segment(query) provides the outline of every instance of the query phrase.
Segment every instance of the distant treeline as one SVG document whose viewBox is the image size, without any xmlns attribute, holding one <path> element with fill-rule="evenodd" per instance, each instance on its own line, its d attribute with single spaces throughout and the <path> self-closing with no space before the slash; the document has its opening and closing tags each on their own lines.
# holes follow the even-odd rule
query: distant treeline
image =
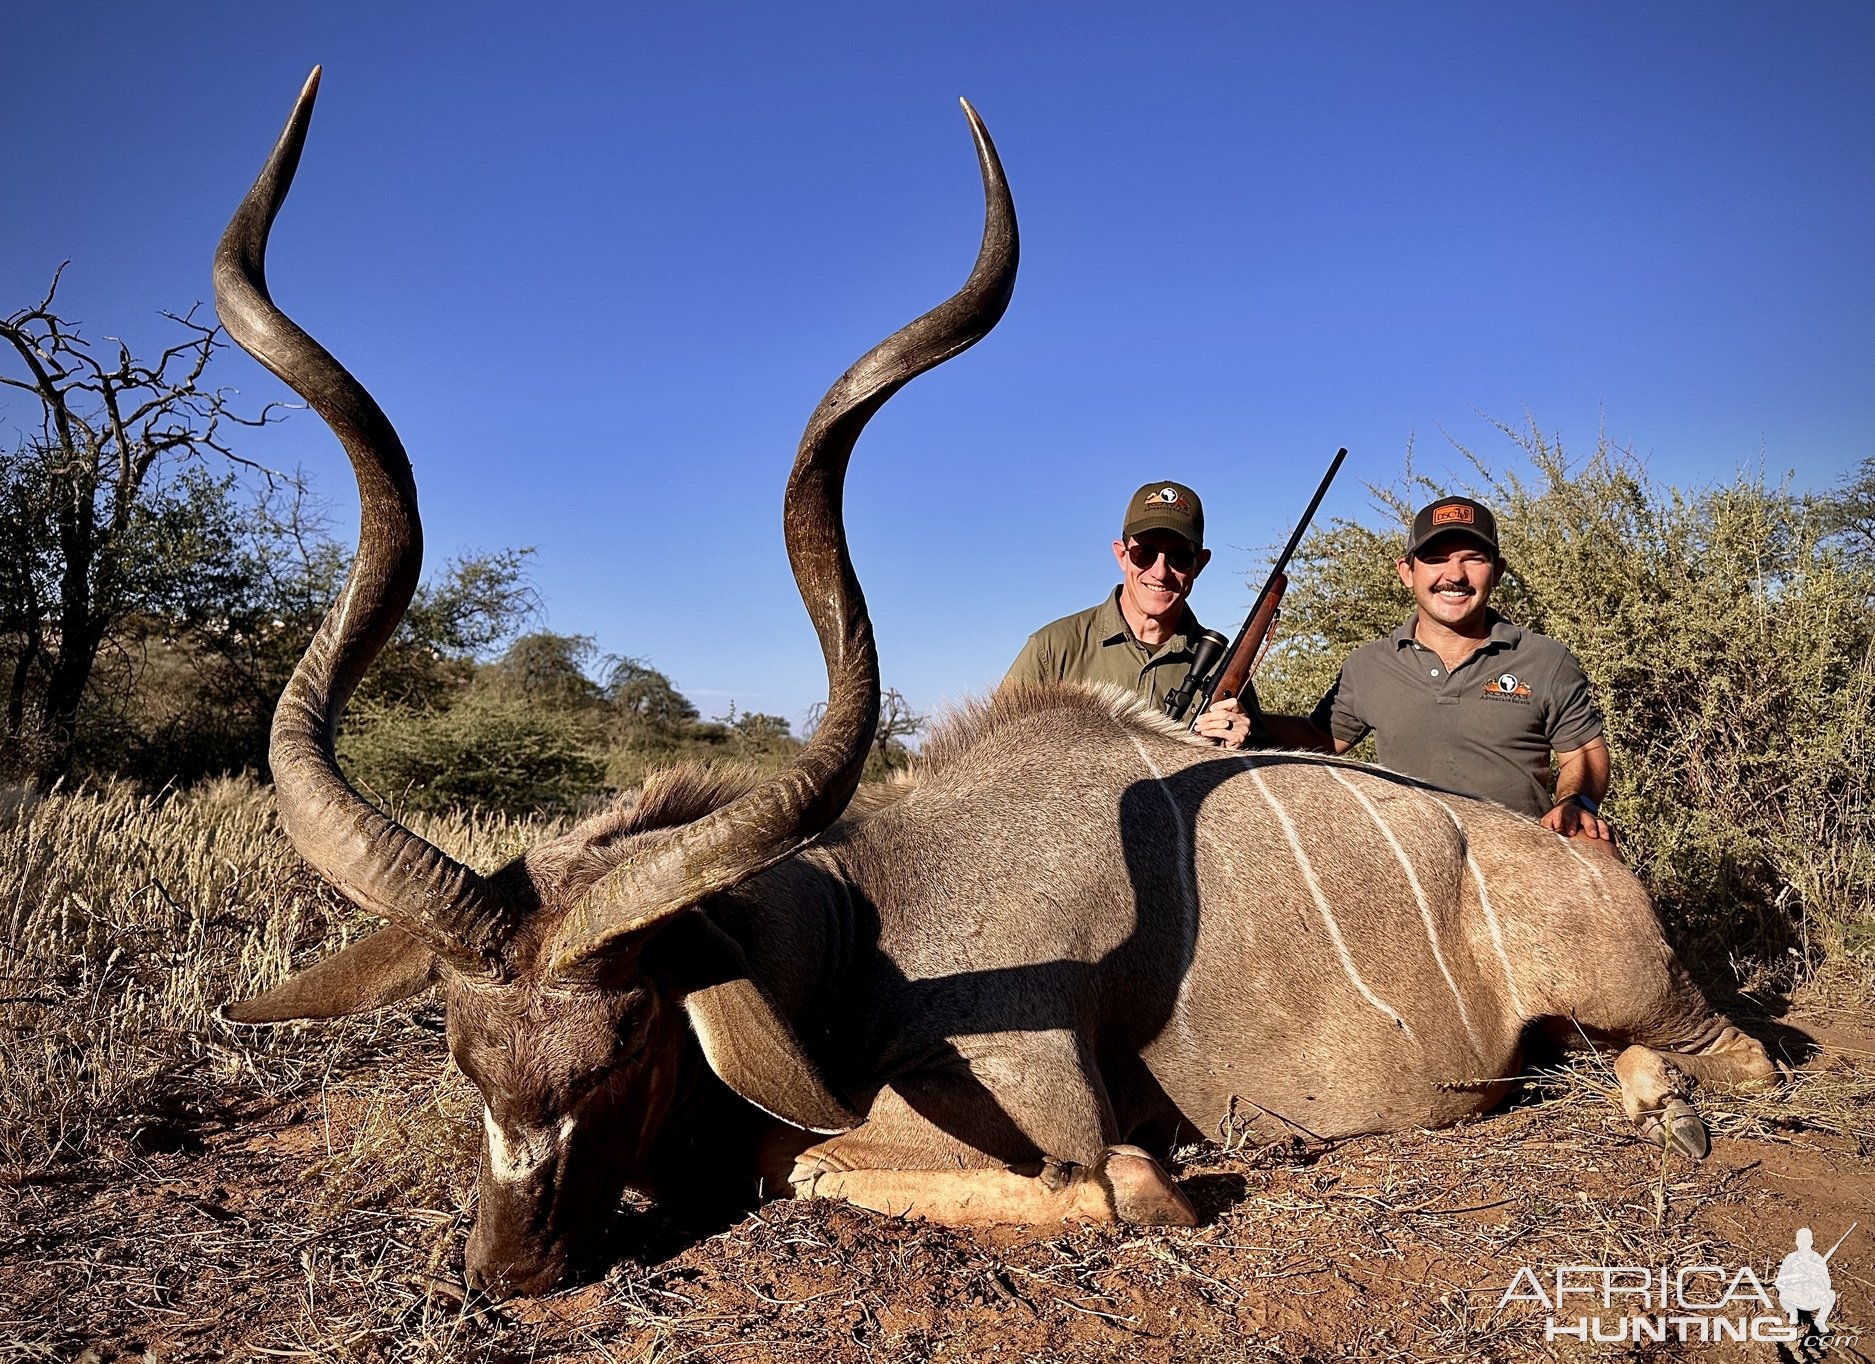
<svg viewBox="0 0 1875 1364">
<path fill-rule="evenodd" d="M 521 550 L 458 557 L 420 590 L 408 616 L 351 705 L 340 744 L 348 774 L 379 798 L 410 809 L 480 804 L 515 811 L 564 811 L 639 780 L 647 768 L 685 757 L 725 757 L 771 766 L 801 747 L 783 717 L 752 713 L 705 719 L 662 673 L 640 660 L 602 655 L 593 640 L 527 629 L 540 612 Z M 139 535 L 135 579 L 164 586 L 114 608 L 76 714 L 62 768 L 43 699 L 55 654 L 19 627 L 0 633 L 0 666 L 15 685 L 0 755 L 12 780 L 128 779 L 150 790 L 248 770 L 264 774 L 271 711 L 294 664 L 342 584 L 347 549 L 309 521 L 297 493 L 251 493 L 231 475 L 214 478 L 195 468 L 160 492 L 137 518 L 166 533 Z M 40 572 L 48 581 L 64 570 L 54 545 Z M 0 489 L 19 474 L 19 460 L 6 459 Z M 62 627 L 48 619 L 37 632 L 58 642 Z"/>
<path fill-rule="evenodd" d="M 803 746 L 785 717 L 751 711 L 705 718 L 663 673 L 643 660 L 603 654 L 593 639 L 528 629 L 540 607 L 525 575 L 526 551 L 460 556 L 420 590 L 403 624 L 349 707 L 340 742 L 341 765 L 362 789 L 399 809 L 489 808 L 514 813 L 570 813 L 639 783 L 648 770 L 685 759 L 720 759 L 779 768 Z M 129 781 L 152 790 L 245 770 L 265 775 L 270 715 L 292 668 L 341 585 L 348 551 L 305 517 L 297 495 L 283 516 L 278 493 L 246 498 L 233 476 L 210 479 L 197 470 L 182 481 L 188 494 L 150 511 L 185 526 L 187 559 L 151 536 L 150 555 L 171 554 L 146 576 L 175 579 L 174 593 L 119 613 L 106 634 L 75 719 L 64 778 Z M 45 757 L 57 748 L 44 732 L 43 670 L 22 631 L 0 633 L 0 668 L 20 680 L 0 753 L 11 780 L 31 782 L 46 775 Z M 871 757 L 874 776 L 909 760 L 902 739 L 916 728 L 902 724 Z"/>
<path fill-rule="evenodd" d="M 41 300 L 0 318 L 0 430 L 16 434 L 0 448 L 0 777 L 45 789 L 65 779 L 126 779 L 152 790 L 265 767 L 270 713 L 295 663 L 342 584 L 350 552 L 329 533 L 298 476 L 261 471 L 240 456 L 238 431 L 278 418 L 278 412 L 236 413 L 233 392 L 209 387 L 206 375 L 226 339 L 191 315 L 173 316 L 175 343 L 148 361 L 109 340 L 95 345 L 56 311 L 57 276 Z M 567 812 L 639 782 L 647 769 L 685 758 L 726 758 L 770 768 L 783 764 L 802 746 L 784 717 L 755 713 L 706 718 L 649 662 L 603 654 L 593 639 L 531 631 L 541 604 L 525 577 L 526 550 L 460 556 L 422 587 L 388 649 L 364 680 L 341 738 L 341 759 L 351 777 L 380 799 L 407 809 L 476 805 L 518 812 Z M 903 743 L 923 722 L 891 691 L 869 768 L 875 775 L 908 759 Z"/>
</svg>

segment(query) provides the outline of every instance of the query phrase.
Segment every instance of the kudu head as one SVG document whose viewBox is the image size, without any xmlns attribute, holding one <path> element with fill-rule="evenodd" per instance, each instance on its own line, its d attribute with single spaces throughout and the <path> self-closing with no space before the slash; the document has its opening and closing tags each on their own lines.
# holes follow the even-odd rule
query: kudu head
<svg viewBox="0 0 1875 1364">
<path fill-rule="evenodd" d="M 343 895 L 390 925 L 225 1014 L 243 1024 L 341 1016 L 389 1004 L 436 984 L 446 993 L 449 1047 L 486 1102 L 478 1219 L 466 1253 L 470 1285 L 498 1295 L 551 1289 L 587 1252 L 634 1163 L 646 1153 L 697 1055 L 733 1089 L 768 1112 L 811 1131 L 842 1131 L 858 1120 L 828 1089 L 783 1018 L 751 978 L 738 946 L 692 910 L 797 852 L 839 816 L 856 789 L 880 701 L 876 648 L 842 528 L 843 477 L 856 438 L 873 413 L 905 382 L 976 343 L 1002 316 L 1016 277 L 1017 241 L 1013 208 L 993 145 L 967 103 L 988 205 L 981 254 L 961 291 L 873 348 L 835 383 L 810 417 L 785 493 L 784 526 L 791 566 L 826 659 L 829 693 L 823 721 L 787 771 L 758 782 L 712 784 L 696 774 L 650 783 L 637 800 L 482 876 L 361 798 L 338 769 L 334 741 L 346 702 L 400 621 L 418 580 L 422 547 L 414 479 L 400 440 L 376 402 L 337 361 L 272 303 L 263 268 L 269 232 L 298 164 L 320 79 L 315 68 L 269 158 L 223 236 L 213 267 L 217 307 L 229 334 L 305 399 L 337 435 L 353 465 L 362 504 L 358 549 L 343 589 L 298 664 L 275 712 L 270 753 L 281 819 L 299 854 Z"/>
</svg>

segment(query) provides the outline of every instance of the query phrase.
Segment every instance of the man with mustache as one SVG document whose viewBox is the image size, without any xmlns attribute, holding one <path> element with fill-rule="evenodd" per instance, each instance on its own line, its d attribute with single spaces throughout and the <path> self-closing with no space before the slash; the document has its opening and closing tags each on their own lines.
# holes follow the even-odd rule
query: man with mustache
<svg viewBox="0 0 1875 1364">
<path fill-rule="evenodd" d="M 1192 649 L 1202 629 L 1186 603 L 1196 579 L 1212 556 L 1203 546 L 1203 508 L 1196 492 L 1180 482 L 1158 481 L 1142 485 L 1127 502 L 1120 536 L 1111 546 L 1123 579 L 1110 595 L 1096 606 L 1046 625 L 1030 637 L 1007 674 L 1005 683 L 1066 681 L 1112 685 L 1134 693 L 1160 711 L 1167 693 L 1185 683 L 1193 658 Z M 1214 704 L 1198 717 L 1193 731 L 1231 749 L 1250 744 L 1254 726 L 1265 743 L 1253 694 L 1247 691 L 1242 705 L 1235 698 Z M 1291 725 L 1307 728 L 1302 721 L 1289 716 Z"/>
<path fill-rule="evenodd" d="M 1487 798 L 1533 817 L 1559 834 L 1613 841 L 1598 806 L 1608 786 L 1610 764 L 1600 716 L 1578 662 L 1563 644 L 1512 624 L 1489 607 L 1490 596 L 1505 571 L 1493 513 L 1469 498 L 1446 496 L 1419 510 L 1397 572 L 1415 599 L 1416 611 L 1391 635 L 1360 647 L 1347 658 L 1336 682 L 1309 718 L 1324 748 L 1343 753 L 1372 730 L 1380 765 L 1453 791 Z M 1558 770 L 1553 794 L 1550 789 L 1552 753 Z"/>
</svg>

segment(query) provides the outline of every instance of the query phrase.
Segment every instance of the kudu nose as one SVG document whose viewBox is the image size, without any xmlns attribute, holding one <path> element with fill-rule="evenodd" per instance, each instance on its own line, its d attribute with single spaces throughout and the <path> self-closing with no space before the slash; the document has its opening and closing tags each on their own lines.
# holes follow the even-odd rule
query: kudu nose
<svg viewBox="0 0 1875 1364">
<path fill-rule="evenodd" d="M 490 1244 L 486 1239 L 472 1231 L 465 1253 L 464 1276 L 466 1285 L 472 1292 L 494 1302 L 511 1298 L 539 1296 L 554 1291 L 570 1278 L 570 1263 L 566 1256 L 551 1251 L 535 1253 Z"/>
<path fill-rule="evenodd" d="M 471 1292 L 489 1301 L 503 1301 L 511 1298 L 540 1296 L 552 1292 L 566 1280 L 565 1268 L 557 1262 L 549 1264 L 519 1265 L 512 1263 L 472 1263 L 465 1263 L 465 1282 Z"/>
</svg>

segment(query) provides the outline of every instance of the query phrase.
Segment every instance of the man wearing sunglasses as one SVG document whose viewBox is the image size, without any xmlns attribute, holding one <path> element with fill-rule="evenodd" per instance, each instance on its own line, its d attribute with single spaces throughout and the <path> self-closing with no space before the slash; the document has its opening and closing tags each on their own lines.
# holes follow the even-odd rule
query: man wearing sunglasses
<svg viewBox="0 0 1875 1364">
<path fill-rule="evenodd" d="M 1181 483 L 1161 481 L 1143 485 L 1127 502 L 1120 538 L 1111 545 L 1122 581 L 1102 603 L 1044 626 L 1030 637 L 1007 674 L 1006 682 L 1067 681 L 1113 685 L 1135 693 L 1156 709 L 1162 709 L 1165 695 L 1185 682 L 1193 658 L 1192 649 L 1202 628 L 1186 603 L 1193 585 L 1211 556 L 1203 546 L 1203 508 L 1197 494 Z M 1238 749 L 1250 743 L 1255 704 L 1251 694 L 1243 707 L 1235 699 L 1216 704 L 1198 717 L 1194 732 Z"/>
</svg>

